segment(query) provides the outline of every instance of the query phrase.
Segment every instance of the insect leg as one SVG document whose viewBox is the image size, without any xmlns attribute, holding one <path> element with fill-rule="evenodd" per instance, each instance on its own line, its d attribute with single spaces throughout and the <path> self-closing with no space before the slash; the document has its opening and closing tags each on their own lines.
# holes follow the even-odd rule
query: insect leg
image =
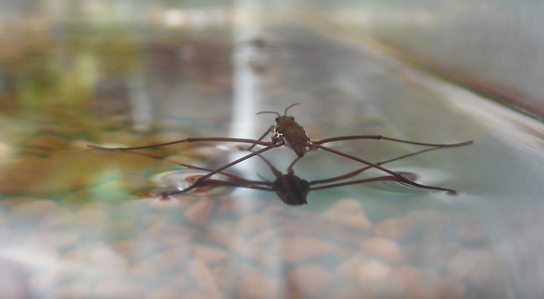
<svg viewBox="0 0 544 299">
<path fill-rule="evenodd" d="M 313 144 L 322 144 L 336 141 L 353 140 L 367 139 L 384 140 L 402 143 L 417 145 L 426 146 L 449 147 L 454 147 L 466 145 L 474 143 L 470 141 L 460 143 L 448 144 L 441 144 L 427 143 L 410 141 L 387 137 L 380 135 L 354 135 L 352 136 L 344 136 L 328 138 L 316 141 L 312 141 Z"/>
<path fill-rule="evenodd" d="M 207 179 L 213 175 L 250 158 L 254 156 L 258 155 L 271 149 L 275 147 L 283 146 L 283 143 L 279 143 L 274 145 L 269 145 L 257 151 L 251 153 L 241 158 L 227 164 L 207 174 L 202 176 L 194 183 L 190 186 L 182 190 L 173 191 L 167 194 L 168 195 L 185 193 L 199 186 Z"/>
<path fill-rule="evenodd" d="M 323 186 L 313 187 L 311 189 L 312 191 L 317 190 L 325 189 L 350 185 L 358 184 L 375 182 L 380 181 L 398 181 L 398 178 L 394 176 L 383 176 L 381 177 L 371 178 L 345 182 L 337 183 Z M 455 191 L 447 189 L 443 191 L 451 191 L 455 192 Z"/>
<path fill-rule="evenodd" d="M 409 180 L 398 173 L 395 172 L 376 164 L 356 157 L 324 146 L 317 144 L 310 143 L 309 146 L 317 148 L 348 158 L 362 163 L 387 173 L 397 178 L 398 181 L 410 185 L 421 188 L 436 190 L 445 191 L 455 194 L 457 193 L 453 190 L 439 187 L 430 186 L 419 184 Z"/>
<path fill-rule="evenodd" d="M 269 134 L 269 133 L 273 132 L 273 131 L 275 127 L 273 126 L 272 126 L 258 139 L 256 140 L 263 141 L 261 140 Z M 251 151 L 255 146 L 255 145 L 259 143 L 256 143 L 254 144 L 248 148 L 246 149 L 241 149 L 244 150 Z"/>
<path fill-rule="evenodd" d="M 265 146 L 270 146 L 272 142 L 268 142 L 260 140 L 240 138 L 218 137 L 205 137 L 201 138 L 188 138 L 181 140 L 174 141 L 165 143 L 155 144 L 143 146 L 122 148 L 111 148 L 92 145 L 88 145 L 89 148 L 100 149 L 115 150 L 119 151 L 132 150 L 152 148 L 166 146 L 186 142 L 228 142 L 249 143 L 255 145 L 257 144 Z"/>
<path fill-rule="evenodd" d="M 310 183 L 311 185 L 318 184 L 322 184 L 350 178 L 359 174 L 373 167 L 372 166 L 368 166 L 357 170 L 343 175 L 331 178 L 322 180 L 311 181 Z M 390 159 L 383 161 L 375 163 L 377 165 L 381 165 L 410 157 L 424 153 L 440 149 L 444 149 L 444 146 L 436 146 L 438 147 L 429 148 L 411 153 Z M 454 146 L 449 146 L 446 148 L 449 148 L 467 145 L 471 143 L 461 143 Z"/>
</svg>

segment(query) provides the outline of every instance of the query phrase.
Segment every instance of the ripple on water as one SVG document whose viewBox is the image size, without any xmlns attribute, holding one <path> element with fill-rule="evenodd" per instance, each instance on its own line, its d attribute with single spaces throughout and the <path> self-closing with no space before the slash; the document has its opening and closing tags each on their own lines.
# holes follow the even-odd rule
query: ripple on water
<svg viewBox="0 0 544 299">
<path fill-rule="evenodd" d="M 417 167 L 409 167 L 411 168 L 393 169 L 393 170 L 410 180 L 423 185 L 434 186 L 448 188 L 448 185 L 452 185 L 452 176 L 445 172 L 439 170 Z M 419 188 L 399 182 L 393 181 L 382 181 L 382 182 L 371 183 L 371 187 L 382 190 L 387 191 L 405 194 L 416 194 L 429 192 L 428 189 Z"/>
<path fill-rule="evenodd" d="M 152 194 L 159 194 L 162 192 L 169 192 L 177 190 L 182 190 L 190 186 L 202 176 L 208 173 L 207 171 L 193 170 L 178 170 L 174 171 L 163 172 L 152 177 L 152 181 L 160 187 L 151 191 Z M 198 187 L 186 193 L 186 195 L 193 197 L 209 197 L 225 195 L 231 193 L 234 189 L 233 187 L 223 186 L 201 186 L 203 187 Z M 217 180 L 227 181 L 230 179 L 226 176 L 221 174 L 215 174 L 210 178 Z"/>
</svg>

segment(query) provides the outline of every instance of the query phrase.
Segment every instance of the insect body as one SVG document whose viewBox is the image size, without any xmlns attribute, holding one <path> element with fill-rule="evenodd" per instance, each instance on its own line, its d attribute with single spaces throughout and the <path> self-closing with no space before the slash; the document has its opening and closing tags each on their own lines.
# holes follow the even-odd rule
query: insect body
<svg viewBox="0 0 544 299">
<path fill-rule="evenodd" d="M 276 121 L 277 125 L 273 129 L 272 142 L 277 143 L 283 142 L 296 153 L 299 158 L 302 158 L 309 148 L 308 146 L 310 139 L 303 128 L 295 121 L 294 117 L 285 115 L 276 117 Z M 268 113 L 267 111 L 259 113 Z"/>
</svg>

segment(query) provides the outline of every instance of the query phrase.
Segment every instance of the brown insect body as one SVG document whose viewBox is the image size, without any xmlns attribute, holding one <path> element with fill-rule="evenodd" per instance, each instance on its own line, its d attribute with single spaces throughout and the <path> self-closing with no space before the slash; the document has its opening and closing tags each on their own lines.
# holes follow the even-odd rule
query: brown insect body
<svg viewBox="0 0 544 299">
<path fill-rule="evenodd" d="M 299 158 L 302 158 L 308 149 L 308 144 L 310 140 L 302 126 L 299 125 L 292 116 L 280 116 L 275 119 L 277 123 L 271 140 L 275 143 L 284 140 L 286 144 L 289 148 L 293 149 Z"/>
</svg>

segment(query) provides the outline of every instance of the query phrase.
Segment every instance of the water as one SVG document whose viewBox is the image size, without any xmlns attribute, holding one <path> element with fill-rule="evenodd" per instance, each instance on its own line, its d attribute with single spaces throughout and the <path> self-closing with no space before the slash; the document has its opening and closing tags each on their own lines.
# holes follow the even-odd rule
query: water
<svg viewBox="0 0 544 299">
<path fill-rule="evenodd" d="M 38 298 L 88 297 L 95 298 L 509 298 L 538 293 L 541 274 L 541 193 L 542 125 L 463 90 L 409 68 L 392 59 L 302 30 L 274 31 L 267 63 L 259 66 L 229 57 L 252 43 L 234 46 L 223 33 L 214 33 L 209 39 L 183 36 L 165 36 L 136 40 L 97 35 L 93 44 L 77 44 L 69 33 L 60 42 L 38 46 L 31 64 L 3 70 L 4 83 L 1 97 L 0 190 L 0 276 L 12 278 L 13 282 L 0 282 L 1 295 Z M 293 207 L 285 205 L 273 192 L 221 187 L 163 200 L 152 194 L 155 189 L 174 186 L 192 171 L 168 161 L 175 161 L 214 169 L 241 155 L 233 144 L 182 144 L 146 151 L 160 159 L 127 153 L 91 150 L 85 145 L 136 146 L 199 136 L 224 136 L 257 138 L 271 126 L 276 115 L 254 115 L 253 111 L 271 110 L 280 112 L 295 101 L 301 104 L 289 110 L 313 140 L 342 135 L 375 134 L 423 142 L 448 143 L 475 140 L 474 145 L 431 152 L 385 165 L 390 169 L 414 174 L 420 183 L 455 189 L 459 195 L 411 188 L 391 181 L 310 191 L 307 206 Z M 298 176 L 309 181 L 324 179 L 359 169 L 364 165 L 322 151 L 309 153 L 293 168 Z M 371 140 L 338 142 L 330 147 L 376 162 L 422 149 L 413 145 Z M 228 171 L 243 178 L 274 181 L 275 177 L 263 161 L 253 159 Z M 296 156 L 289 149 L 272 149 L 264 155 L 283 173 Z M 238 100 L 234 95 L 252 96 L 252 112 L 241 116 Z M 251 86 L 232 77 L 234 72 L 253 78 Z M 244 128 L 244 136 L 236 135 L 240 120 L 254 125 Z M 367 171 L 362 177 L 382 175 L 379 171 Z"/>
</svg>

